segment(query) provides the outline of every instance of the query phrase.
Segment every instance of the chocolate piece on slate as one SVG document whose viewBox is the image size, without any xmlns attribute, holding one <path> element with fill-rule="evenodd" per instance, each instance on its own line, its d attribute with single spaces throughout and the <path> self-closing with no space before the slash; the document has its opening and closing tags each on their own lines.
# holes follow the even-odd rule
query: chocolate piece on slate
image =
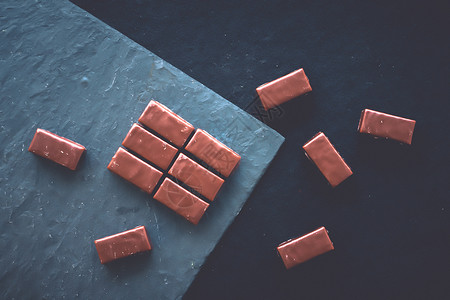
<svg viewBox="0 0 450 300">
<path fill-rule="evenodd" d="M 139 122 L 153 130 L 179 147 L 183 146 L 189 136 L 194 129 L 194 127 L 186 121 L 166 107 L 157 101 L 151 100 L 139 119 Z"/>
<path fill-rule="evenodd" d="M 241 158 L 238 154 L 213 137 L 204 130 L 198 129 L 187 145 L 185 149 L 212 167 L 224 176 L 228 177 L 236 166 L 237 166 Z"/>
<path fill-rule="evenodd" d="M 209 204 L 194 195 L 171 180 L 166 177 L 163 182 L 156 193 L 155 192 L 154 198 L 188 220 L 189 221 L 194 224 L 198 224 L 198 223 L 206 210 L 208 208 Z"/>
<path fill-rule="evenodd" d="M 180 180 L 204 196 L 212 202 L 224 182 L 224 180 L 197 163 L 185 155 L 181 153 L 177 158 L 175 162 L 169 171 L 169 174 Z"/>
<path fill-rule="evenodd" d="M 137 253 L 151 250 L 151 245 L 144 226 L 140 226 L 130 230 L 126 231 L 110 236 L 101 239 L 95 240 L 95 244 L 101 263 L 104 264 L 120 258 L 126 257 Z"/>
<path fill-rule="evenodd" d="M 123 146 L 135 152 L 140 155 L 144 158 L 158 166 L 163 169 L 167 169 L 177 152 L 177 149 L 154 135 L 143 128 L 137 124 L 133 124 L 132 128 L 130 130 L 122 143 Z"/>
<path fill-rule="evenodd" d="M 329 237 L 325 228 L 322 227 L 314 231 L 301 237 L 291 240 L 286 241 L 278 246 L 277 249 L 283 261 L 286 268 L 289 269 L 308 260 L 332 250 L 334 250 L 334 247 Z"/>
<path fill-rule="evenodd" d="M 66 138 L 62 137 L 43 129 L 38 128 L 28 149 L 28 151 L 53 161 L 72 170 L 75 170 L 82 155 L 85 150 L 85 147 Z"/>
<path fill-rule="evenodd" d="M 113 157 L 107 168 L 114 173 L 129 181 L 143 190 L 148 193 L 152 193 L 162 175 L 160 171 L 123 149 L 119 148 Z"/>
<path fill-rule="evenodd" d="M 309 81 L 303 69 L 299 69 L 289 74 L 270 82 L 264 84 L 258 87 L 256 90 L 263 105 L 266 110 L 277 106 L 294 98 L 304 94 L 312 91 Z"/>
<path fill-rule="evenodd" d="M 358 132 L 369 134 L 374 136 L 396 140 L 403 143 L 411 144 L 416 121 L 379 112 L 368 109 L 362 111 L 358 128 Z"/>
<path fill-rule="evenodd" d="M 326 178 L 332 187 L 335 187 L 354 173 L 351 170 L 327 138 L 321 131 L 310 140 L 303 147 L 307 155 L 315 164 Z"/>
</svg>

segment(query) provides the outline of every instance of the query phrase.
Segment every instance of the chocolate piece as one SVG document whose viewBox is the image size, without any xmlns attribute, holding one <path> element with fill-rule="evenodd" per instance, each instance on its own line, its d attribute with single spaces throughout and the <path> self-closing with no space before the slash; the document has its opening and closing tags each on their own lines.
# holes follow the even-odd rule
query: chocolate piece
<svg viewBox="0 0 450 300">
<path fill-rule="evenodd" d="M 206 210 L 208 208 L 209 204 L 194 195 L 171 180 L 165 177 L 164 181 L 154 196 L 154 198 L 188 220 L 189 221 L 194 224 L 198 224 L 198 223 Z"/>
<path fill-rule="evenodd" d="M 404 118 L 375 111 L 368 109 L 362 111 L 359 123 L 358 130 L 360 133 L 364 133 L 379 137 L 392 139 L 404 143 L 411 145 L 412 138 L 416 121 L 414 120 Z"/>
<path fill-rule="evenodd" d="M 224 182 L 224 180 L 197 163 L 185 155 L 184 154 L 180 154 L 173 165 L 169 171 L 169 174 L 180 180 L 204 196 L 211 201 L 213 201 L 217 193 L 221 187 Z"/>
<path fill-rule="evenodd" d="M 289 269 L 308 260 L 332 250 L 335 250 L 324 226 L 314 231 L 301 237 L 291 240 L 286 241 L 278 246 L 277 249 L 283 261 L 286 268 Z"/>
<path fill-rule="evenodd" d="M 95 240 L 95 244 L 101 263 L 104 264 L 120 258 L 126 257 L 137 253 L 151 250 L 151 246 L 144 226 L 140 226 L 130 230 L 126 231 L 110 236 L 101 239 Z"/>
<path fill-rule="evenodd" d="M 335 187 L 347 178 L 353 174 L 353 173 L 349 167 L 344 161 L 325 135 L 321 131 L 310 140 L 303 147 L 307 155 L 315 164 L 326 178 L 332 187 Z"/>
<path fill-rule="evenodd" d="M 118 175 L 132 183 L 140 188 L 149 194 L 153 191 L 162 175 L 160 171 L 123 149 L 119 148 L 113 157 L 107 168 L 114 173 Z"/>
<path fill-rule="evenodd" d="M 256 90 L 263 105 L 266 110 L 270 109 L 301 95 L 312 91 L 308 78 L 305 74 L 303 69 L 299 69 L 289 74 L 268 83 L 259 86 Z"/>
<path fill-rule="evenodd" d="M 57 135 L 46 130 L 38 128 L 28 149 L 28 151 L 53 161 L 72 170 L 76 170 L 79 161 L 84 151 L 86 150 L 84 146 L 68 139 Z"/>
<path fill-rule="evenodd" d="M 233 170 L 238 164 L 241 158 L 239 155 L 216 139 L 203 130 L 198 129 L 187 145 L 185 149 L 209 165 L 226 177 L 230 175 Z"/>
<path fill-rule="evenodd" d="M 151 100 L 139 119 L 139 122 L 148 127 L 167 139 L 171 142 L 180 147 L 183 146 L 189 136 L 194 129 L 194 127 L 179 116 L 157 101 Z"/>
<path fill-rule="evenodd" d="M 163 169 L 167 169 L 177 152 L 177 149 L 154 135 L 141 127 L 137 124 L 133 124 L 132 128 L 131 128 L 126 137 L 122 143 L 123 146 L 135 152 L 156 165 Z"/>
</svg>

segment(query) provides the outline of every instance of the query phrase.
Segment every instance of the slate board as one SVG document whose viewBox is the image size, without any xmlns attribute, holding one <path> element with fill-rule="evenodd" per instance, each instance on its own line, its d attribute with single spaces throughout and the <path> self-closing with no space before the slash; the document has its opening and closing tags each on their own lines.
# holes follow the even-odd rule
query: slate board
<svg viewBox="0 0 450 300">
<path fill-rule="evenodd" d="M 185 292 L 208 255 L 240 210 L 284 140 L 282 136 L 179 70 L 67 1 L 18 1 L 5 0 L 0 7 L 0 144 L 0 173 L 1 223 L 0 294 L 2 298 L 75 298 L 126 297 L 130 299 L 178 299 Z M 106 166 L 131 126 L 137 119 L 151 98 L 158 100 L 178 113 L 196 127 L 206 130 L 243 156 L 240 165 L 226 183 L 200 223 L 194 226 L 119 177 L 107 171 Z M 83 144 L 88 150 L 75 173 L 26 151 L 37 127 L 46 129 Z M 154 248 L 150 253 L 127 258 L 105 266 L 100 264 L 93 240 L 145 224 Z"/>
</svg>

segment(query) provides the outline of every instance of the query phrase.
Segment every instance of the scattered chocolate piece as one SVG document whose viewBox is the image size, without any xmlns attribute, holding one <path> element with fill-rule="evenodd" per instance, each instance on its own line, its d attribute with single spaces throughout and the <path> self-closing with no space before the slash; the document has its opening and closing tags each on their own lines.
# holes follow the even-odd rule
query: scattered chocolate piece
<svg viewBox="0 0 450 300">
<path fill-rule="evenodd" d="M 114 173 L 118 175 L 132 183 L 140 188 L 149 194 L 153 191 L 162 175 L 160 171 L 123 149 L 119 148 L 113 157 L 107 168 Z"/>
<path fill-rule="evenodd" d="M 84 151 L 86 150 L 84 146 L 68 139 L 57 135 L 46 130 L 38 128 L 28 149 L 28 151 L 53 161 L 72 170 L 76 170 L 79 161 Z"/>
<path fill-rule="evenodd" d="M 169 174 L 180 180 L 204 196 L 212 202 L 224 182 L 224 180 L 197 163 L 185 155 L 181 153 L 177 158 L 175 162 L 169 171 Z"/>
<path fill-rule="evenodd" d="M 166 107 L 157 101 L 151 100 L 139 119 L 139 122 L 153 130 L 179 147 L 183 146 L 187 139 L 195 128 L 186 121 Z"/>
<path fill-rule="evenodd" d="M 133 124 L 132 128 L 131 128 L 126 137 L 122 143 L 123 146 L 135 152 L 156 165 L 163 169 L 167 169 L 177 152 L 177 149 L 154 135 L 143 128 L 137 124 Z"/>
<path fill-rule="evenodd" d="M 303 146 L 307 156 L 312 160 L 326 178 L 332 187 L 335 187 L 354 173 L 351 170 L 327 138 L 321 131 Z"/>
<path fill-rule="evenodd" d="M 241 158 L 238 154 L 207 133 L 205 130 L 198 129 L 187 145 L 185 149 L 209 165 L 223 175 L 223 176 L 228 177 L 236 166 L 237 166 Z"/>
<path fill-rule="evenodd" d="M 309 81 L 303 69 L 299 69 L 289 74 L 270 82 L 264 84 L 258 87 L 256 90 L 263 105 L 266 110 L 277 106 L 294 98 L 304 94 L 312 91 Z"/>
<path fill-rule="evenodd" d="M 198 224 L 198 223 L 206 210 L 208 208 L 209 204 L 194 195 L 171 180 L 166 177 L 158 190 L 154 196 L 154 198 L 174 211 L 185 218 L 189 221 L 194 224 Z"/>
<path fill-rule="evenodd" d="M 388 114 L 375 111 L 368 109 L 362 111 L 359 123 L 358 130 L 360 133 L 364 133 L 379 137 L 396 140 L 403 143 L 411 144 L 416 121 Z"/>
<path fill-rule="evenodd" d="M 286 241 L 278 246 L 277 249 L 283 261 L 286 268 L 289 269 L 308 260 L 332 250 L 335 250 L 324 226 L 314 231 L 301 237 L 291 240 Z"/>
<path fill-rule="evenodd" d="M 137 253 L 151 250 L 151 246 L 144 226 L 140 226 L 130 230 L 126 231 L 110 236 L 101 239 L 95 240 L 95 244 L 101 263 L 104 264 L 120 258 L 130 256 Z"/>
</svg>

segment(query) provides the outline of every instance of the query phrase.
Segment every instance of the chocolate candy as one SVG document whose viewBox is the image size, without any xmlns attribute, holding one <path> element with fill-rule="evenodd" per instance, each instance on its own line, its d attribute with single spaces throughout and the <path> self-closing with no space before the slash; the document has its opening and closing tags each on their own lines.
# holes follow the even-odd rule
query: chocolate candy
<svg viewBox="0 0 450 300">
<path fill-rule="evenodd" d="M 412 138 L 416 121 L 379 112 L 368 109 L 362 111 L 359 123 L 358 130 L 360 133 L 364 133 L 383 138 L 396 140 L 410 145 L 412 141 Z"/>
<path fill-rule="evenodd" d="M 153 130 L 179 147 L 183 146 L 187 139 L 195 128 L 179 116 L 157 101 L 151 100 L 139 119 L 139 122 Z"/>
<path fill-rule="evenodd" d="M 128 133 L 126 137 L 122 143 L 123 146 L 135 152 L 140 155 L 144 158 L 158 166 L 163 169 L 167 169 L 177 152 L 177 149 L 149 132 L 137 124 L 134 124 Z"/>
<path fill-rule="evenodd" d="M 171 180 L 165 177 L 164 181 L 154 196 L 154 198 L 188 220 L 189 221 L 194 224 L 198 224 L 198 223 L 206 210 L 208 208 L 209 204 L 194 195 Z"/>
<path fill-rule="evenodd" d="M 213 201 L 217 193 L 221 187 L 224 182 L 224 180 L 211 172 L 188 157 L 184 154 L 180 154 L 177 158 L 175 162 L 169 171 L 169 174 L 180 180 L 204 196 L 211 201 Z"/>
<path fill-rule="evenodd" d="M 72 170 L 75 170 L 82 155 L 86 149 L 85 147 L 77 143 L 43 129 L 38 128 L 28 149 L 28 151 L 53 161 Z"/>
<path fill-rule="evenodd" d="M 160 171 L 138 158 L 121 148 L 119 148 L 113 157 L 107 168 L 114 173 L 118 175 L 132 183 L 140 188 L 149 194 L 153 191 L 162 175 Z"/>
<path fill-rule="evenodd" d="M 322 227 L 308 234 L 298 238 L 291 240 L 289 240 L 279 245 L 277 249 L 281 257 L 286 268 L 289 269 L 308 260 L 332 250 L 334 250 L 334 247 L 331 241 L 325 228 Z"/>
<path fill-rule="evenodd" d="M 223 176 L 228 177 L 239 162 L 241 157 L 232 150 L 210 135 L 205 130 L 198 129 L 187 145 L 185 149 L 209 165 L 223 175 Z"/>
<path fill-rule="evenodd" d="M 307 156 L 312 160 L 326 178 L 332 187 L 335 187 L 347 178 L 353 174 L 353 173 L 349 167 L 338 153 L 325 135 L 321 131 L 303 146 Z"/>
<path fill-rule="evenodd" d="M 151 250 L 151 246 L 144 226 L 140 226 L 130 230 L 110 236 L 101 239 L 95 240 L 95 244 L 101 263 L 104 264 L 120 258 L 126 257 L 137 253 Z"/>
<path fill-rule="evenodd" d="M 266 110 L 277 106 L 294 98 L 304 94 L 312 91 L 308 78 L 305 74 L 303 69 L 299 69 L 289 74 L 268 83 L 259 86 L 256 90 L 263 105 Z"/>
</svg>

